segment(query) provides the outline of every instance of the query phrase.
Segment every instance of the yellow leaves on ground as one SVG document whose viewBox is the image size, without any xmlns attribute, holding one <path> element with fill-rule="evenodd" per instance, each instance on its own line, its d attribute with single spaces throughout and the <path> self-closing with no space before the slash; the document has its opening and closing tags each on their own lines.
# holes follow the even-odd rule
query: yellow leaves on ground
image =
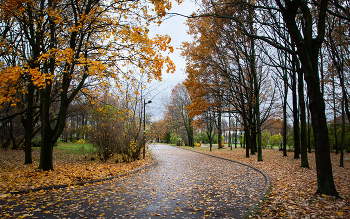
<svg viewBox="0 0 350 219">
<path fill-rule="evenodd" d="M 316 196 L 317 187 L 317 183 L 315 157 L 315 153 L 308 154 L 309 159 L 310 169 L 300 168 L 300 159 L 293 159 L 293 155 L 289 153 L 287 157 L 283 157 L 281 152 L 277 150 L 267 149 L 263 150 L 264 162 L 258 162 L 255 155 L 251 155 L 249 159 L 245 157 L 245 150 L 241 148 L 233 149 L 232 151 L 228 148 L 224 149 L 209 151 L 209 147 L 205 148 L 201 147 L 194 147 L 195 150 L 238 161 L 249 164 L 262 170 L 269 175 L 272 187 L 270 191 L 260 203 L 259 207 L 248 217 L 251 218 L 350 218 L 350 183 L 350 161 L 346 160 L 344 164 L 344 168 L 339 167 L 339 156 L 331 152 L 334 178 L 337 190 L 343 199 L 338 199 L 321 194 Z M 349 157 L 350 153 L 346 153 L 344 157 Z"/>
<path fill-rule="evenodd" d="M 24 151 L 0 150 L 0 198 L 4 198 L 7 192 L 14 191 L 18 191 L 26 189 L 30 189 L 55 185 L 63 185 L 61 184 L 73 185 L 80 182 L 93 180 L 111 177 L 130 172 L 133 170 L 143 167 L 151 163 L 151 157 L 147 154 L 146 160 L 140 160 L 129 163 L 114 163 L 114 160 L 104 163 L 98 160 L 89 160 L 89 154 L 83 154 L 79 155 L 75 154 L 69 154 L 64 151 L 59 151 L 54 149 L 55 170 L 45 172 L 38 169 L 39 151 L 33 151 L 33 164 L 25 165 L 23 163 Z"/>
</svg>

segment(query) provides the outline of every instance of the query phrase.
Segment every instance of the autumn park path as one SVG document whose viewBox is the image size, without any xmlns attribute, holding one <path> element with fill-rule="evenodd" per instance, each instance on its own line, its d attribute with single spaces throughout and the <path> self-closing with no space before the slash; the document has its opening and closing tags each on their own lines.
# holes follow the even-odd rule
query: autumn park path
<svg viewBox="0 0 350 219">
<path fill-rule="evenodd" d="M 60 190 L 38 192 L 24 195 L 17 199 L 9 200 L 7 204 L 0 202 L 0 218 L 16 217 L 22 216 L 28 218 L 151 218 L 242 218 L 258 200 L 265 188 L 266 181 L 264 175 L 258 171 L 245 165 L 178 148 L 165 145 L 150 145 L 156 164 L 142 171 L 120 179 Z"/>
</svg>

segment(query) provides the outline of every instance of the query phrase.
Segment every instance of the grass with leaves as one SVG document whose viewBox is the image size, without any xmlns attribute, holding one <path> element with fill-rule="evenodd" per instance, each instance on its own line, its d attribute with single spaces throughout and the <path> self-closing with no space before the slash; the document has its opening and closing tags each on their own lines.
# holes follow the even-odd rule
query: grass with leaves
<svg viewBox="0 0 350 219">
<path fill-rule="evenodd" d="M 294 159 L 294 152 L 288 152 L 288 157 L 283 157 L 283 152 L 273 149 L 263 149 L 263 162 L 257 162 L 257 155 L 252 155 L 248 158 L 245 157 L 245 149 L 241 148 L 233 148 L 233 150 L 226 146 L 223 150 L 213 146 L 213 151 L 209 151 L 209 147 L 182 147 L 188 149 L 210 154 L 238 161 L 259 168 L 269 175 L 271 182 L 271 187 L 268 193 L 257 208 L 252 212 L 249 218 L 350 218 L 350 153 L 345 153 L 344 167 L 339 167 L 340 161 L 340 154 L 331 153 L 333 172 L 336 187 L 342 199 L 338 199 L 321 194 L 314 194 L 317 190 L 317 183 L 315 157 L 315 153 L 309 153 L 308 156 L 310 168 L 300 168 L 300 159 Z"/>
<path fill-rule="evenodd" d="M 24 165 L 24 151 L 18 150 L 8 150 L 0 149 L 0 195 L 4 195 L 9 192 L 18 191 L 54 185 L 72 185 L 79 182 L 100 179 L 123 174 L 150 164 L 152 160 L 148 152 L 145 160 L 141 159 L 134 162 L 126 163 L 117 163 L 116 159 L 112 158 L 105 163 L 98 159 L 94 153 L 94 149 L 91 144 L 83 143 L 59 143 L 59 145 L 55 147 L 53 153 L 54 171 L 43 171 L 38 169 L 40 153 L 40 148 L 33 148 L 32 154 L 33 160 L 33 164 Z"/>
</svg>

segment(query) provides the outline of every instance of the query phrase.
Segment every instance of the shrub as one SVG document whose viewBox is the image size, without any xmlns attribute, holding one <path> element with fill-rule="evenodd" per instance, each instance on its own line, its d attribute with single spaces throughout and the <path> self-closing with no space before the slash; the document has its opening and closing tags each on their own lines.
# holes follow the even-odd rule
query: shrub
<svg viewBox="0 0 350 219">
<path fill-rule="evenodd" d="M 276 134 L 278 135 L 273 135 L 270 139 L 269 141 L 271 146 L 279 146 L 281 145 L 283 140 L 283 136 L 280 134 Z"/>
<path fill-rule="evenodd" d="M 87 142 L 83 139 L 80 139 L 76 142 L 79 143 L 85 143 Z"/>
<path fill-rule="evenodd" d="M 194 146 L 199 147 L 202 145 L 199 143 L 194 143 Z"/>
<path fill-rule="evenodd" d="M 177 146 L 183 146 L 184 144 L 182 140 L 182 138 L 180 138 L 176 143 Z"/>
<path fill-rule="evenodd" d="M 201 132 L 196 134 L 195 134 L 194 138 L 195 142 L 201 142 L 208 143 L 209 141 L 207 134 L 205 132 Z"/>
<path fill-rule="evenodd" d="M 32 147 L 41 147 L 41 137 L 39 136 L 35 136 L 32 140 Z"/>
<path fill-rule="evenodd" d="M 262 147 L 264 148 L 268 147 L 266 146 L 269 145 L 270 137 L 271 139 L 271 134 L 267 132 L 263 132 L 265 133 L 262 133 L 261 144 L 262 142 Z"/>
<path fill-rule="evenodd" d="M 123 154 L 123 159 L 119 159 L 118 162 L 123 161 L 132 161 L 139 159 L 142 146 L 142 135 L 140 135 L 138 120 L 131 117 L 120 108 L 118 106 L 108 105 L 104 105 L 97 107 L 89 112 L 89 125 L 87 129 L 89 140 L 97 150 L 99 153 L 102 161 L 106 161 L 116 154 Z"/>
<path fill-rule="evenodd" d="M 181 142 L 182 142 L 182 138 L 175 133 L 171 133 L 170 136 L 170 143 L 172 144 L 176 144 L 176 145 L 180 146 L 182 145 Z M 177 144 L 181 144 L 181 145 L 179 145 Z"/>
</svg>

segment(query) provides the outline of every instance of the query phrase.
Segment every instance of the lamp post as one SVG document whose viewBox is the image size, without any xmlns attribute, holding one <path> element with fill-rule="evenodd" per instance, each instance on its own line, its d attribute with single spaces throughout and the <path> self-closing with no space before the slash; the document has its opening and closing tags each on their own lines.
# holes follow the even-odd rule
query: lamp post
<svg viewBox="0 0 350 219">
<path fill-rule="evenodd" d="M 146 103 L 145 98 L 144 100 L 144 117 L 143 126 L 144 124 L 143 131 L 143 159 L 145 159 L 145 152 L 146 142 L 145 133 L 146 135 L 145 128 L 145 120 L 146 116 L 145 111 L 146 104 L 148 104 L 153 102 L 150 100 Z"/>
</svg>

